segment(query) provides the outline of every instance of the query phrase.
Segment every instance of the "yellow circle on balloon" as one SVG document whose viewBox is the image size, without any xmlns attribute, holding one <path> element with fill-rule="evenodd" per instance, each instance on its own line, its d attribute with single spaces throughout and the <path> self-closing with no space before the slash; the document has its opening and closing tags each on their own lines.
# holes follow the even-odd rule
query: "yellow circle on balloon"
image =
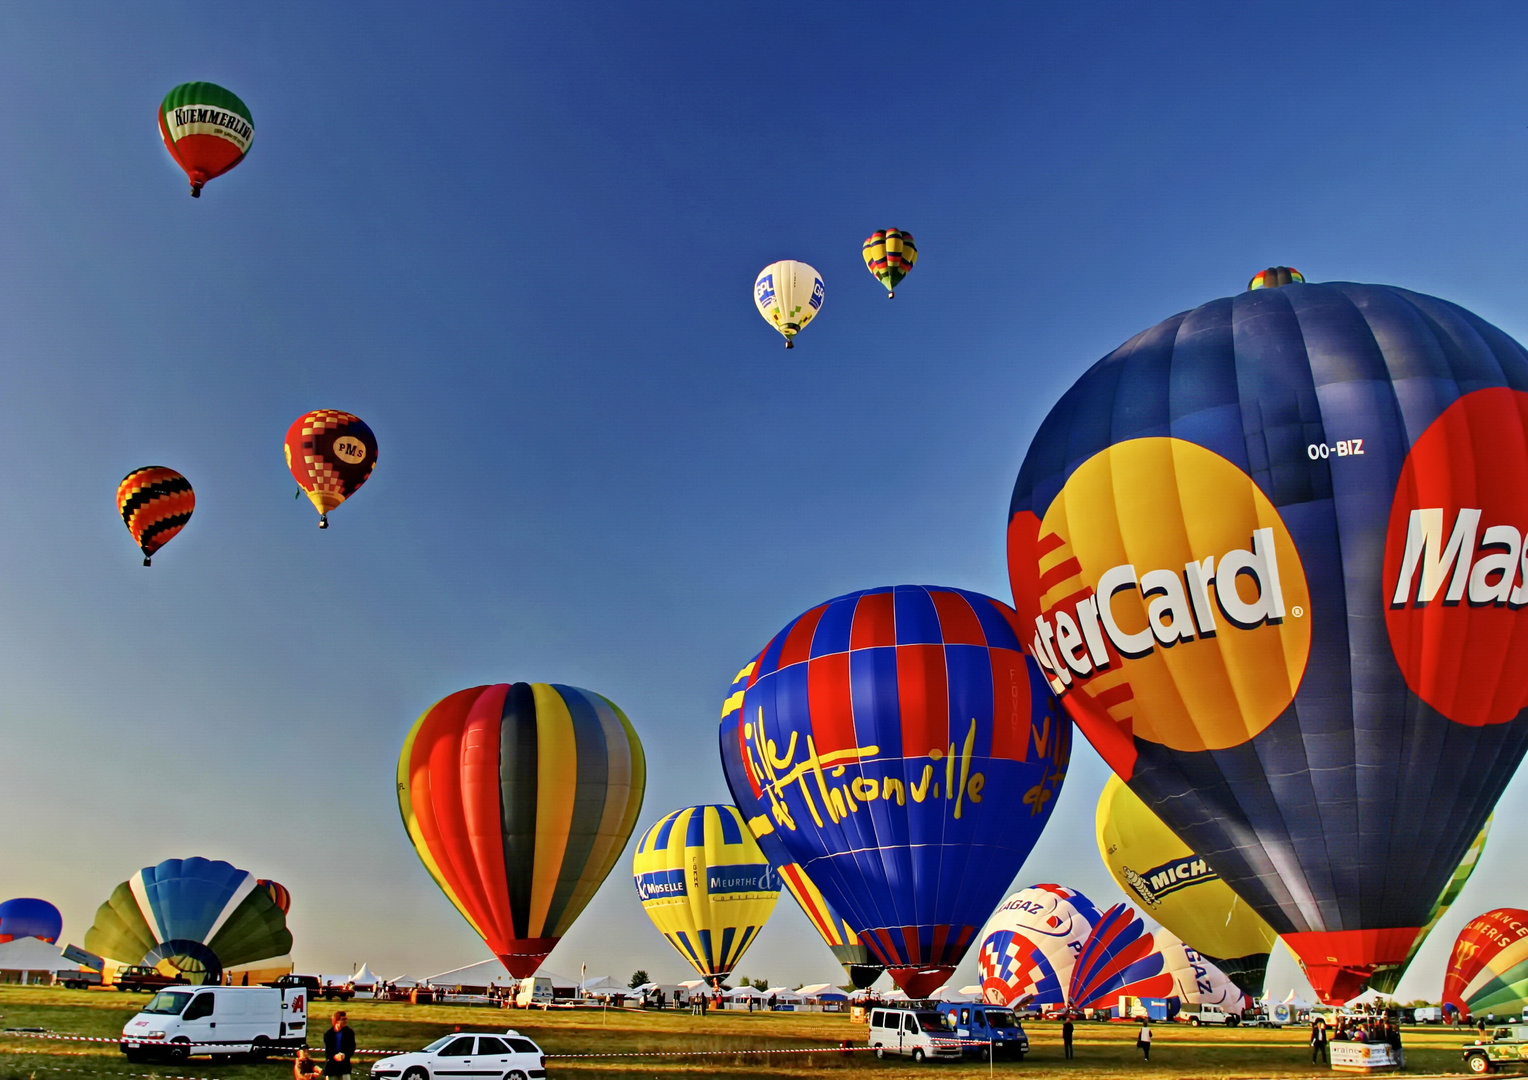
<svg viewBox="0 0 1528 1080">
<path fill-rule="evenodd" d="M 1066 688 L 1063 700 L 1099 719 L 1105 717 L 1136 737 L 1180 751 L 1217 750 L 1241 745 L 1268 727 L 1293 701 L 1309 659 L 1312 603 L 1300 555 L 1278 511 L 1250 476 L 1224 457 L 1186 440 L 1158 437 L 1126 440 L 1093 455 L 1073 473 L 1044 516 L 1040 538 L 1041 607 L 1051 638 L 1050 655 Z"/>
</svg>

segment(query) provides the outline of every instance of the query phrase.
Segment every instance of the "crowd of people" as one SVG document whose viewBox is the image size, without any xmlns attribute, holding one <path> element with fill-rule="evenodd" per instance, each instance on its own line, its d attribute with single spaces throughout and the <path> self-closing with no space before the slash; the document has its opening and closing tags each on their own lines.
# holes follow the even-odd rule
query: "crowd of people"
<svg viewBox="0 0 1528 1080">
<path fill-rule="evenodd" d="M 1404 1055 L 1400 1028 L 1393 1016 L 1376 1014 L 1364 1016 L 1350 1016 L 1339 1014 L 1329 1030 L 1325 1016 L 1317 1015 L 1312 1019 L 1310 1041 L 1312 1052 L 1312 1063 L 1329 1063 L 1328 1043 L 1342 1041 L 1389 1045 L 1396 1063 L 1404 1067 Z"/>
</svg>

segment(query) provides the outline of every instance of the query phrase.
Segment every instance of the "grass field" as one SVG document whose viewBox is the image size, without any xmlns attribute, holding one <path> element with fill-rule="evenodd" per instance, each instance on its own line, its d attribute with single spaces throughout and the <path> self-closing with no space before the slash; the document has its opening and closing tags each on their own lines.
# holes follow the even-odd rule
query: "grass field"
<svg viewBox="0 0 1528 1080">
<path fill-rule="evenodd" d="M 513 1026 L 535 1039 L 548 1055 L 549 1080 L 616 1080 L 627 1077 L 717 1077 L 760 1080 L 806 1077 L 825 1070 L 871 1073 L 886 1080 L 934 1074 L 947 1080 L 975 1080 L 989 1071 L 988 1064 L 916 1064 L 891 1059 L 881 1062 L 862 1050 L 847 1056 L 835 1051 L 770 1055 L 740 1055 L 739 1050 L 796 1049 L 866 1043 L 866 1029 L 841 1014 L 690 1013 L 580 1010 L 544 1013 L 356 1001 L 346 1005 L 361 1048 L 413 1050 L 454 1028 L 492 1030 Z M 1135 1045 L 1133 1024 L 1077 1024 L 1074 1060 L 1062 1059 L 1059 1023 L 1027 1023 L 1032 1050 L 1023 1062 L 995 1064 L 995 1074 L 1088 1077 L 1288 1077 L 1334 1075 L 1325 1066 L 1311 1066 L 1304 1029 L 1218 1029 L 1156 1024 L 1151 1062 L 1143 1062 Z M 0 1033 L 0 1080 L 101 1077 L 285 1078 L 291 1076 L 289 1060 L 214 1064 L 204 1058 L 177 1065 L 130 1065 L 113 1043 L 74 1043 L 28 1039 Z M 0 985 L 0 1028 L 41 1027 L 54 1032 L 115 1038 L 148 996 Z M 1408 1074 L 1463 1073 L 1459 1047 L 1468 1037 L 1442 1028 L 1418 1028 L 1405 1031 Z M 315 1001 L 310 1021 L 314 1046 L 337 1004 Z M 709 1052 L 697 1057 L 617 1057 L 632 1052 Z M 359 1061 L 354 1080 L 364 1080 L 368 1067 Z M 593 1058 L 562 1058 L 574 1054 L 613 1055 Z"/>
</svg>

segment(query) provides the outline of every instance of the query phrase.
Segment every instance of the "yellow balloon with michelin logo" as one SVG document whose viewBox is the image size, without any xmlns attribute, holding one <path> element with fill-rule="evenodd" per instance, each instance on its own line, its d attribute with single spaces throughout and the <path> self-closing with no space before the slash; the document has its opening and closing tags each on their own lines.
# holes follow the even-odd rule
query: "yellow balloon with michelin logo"
<svg viewBox="0 0 1528 1080">
<path fill-rule="evenodd" d="M 727 805 L 699 805 L 676 810 L 664 816 L 640 836 L 633 862 L 634 883 L 640 902 L 655 926 L 700 975 L 707 979 L 727 977 L 756 938 L 775 907 L 781 887 L 781 878 L 768 862 L 735 807 Z"/>
<path fill-rule="evenodd" d="M 1103 862 L 1128 898 L 1142 905 L 1148 915 L 1226 973 L 1245 992 L 1261 997 L 1267 964 L 1277 936 L 1271 926 L 1232 891 L 1207 862 L 1170 830 L 1122 780 L 1112 774 L 1105 784 L 1096 810 L 1096 837 Z"/>
</svg>

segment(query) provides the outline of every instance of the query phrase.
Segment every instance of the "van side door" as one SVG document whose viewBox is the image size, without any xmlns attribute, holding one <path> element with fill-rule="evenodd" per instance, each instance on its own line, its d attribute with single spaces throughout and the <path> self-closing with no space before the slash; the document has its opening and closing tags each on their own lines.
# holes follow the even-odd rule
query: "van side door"
<svg viewBox="0 0 1528 1080">
<path fill-rule="evenodd" d="M 921 1030 L 916 1018 L 910 1011 L 902 1014 L 901 1034 L 902 1033 L 901 1047 L 903 1051 L 910 1054 L 918 1044 L 918 1038 L 921 1034 Z"/>
<path fill-rule="evenodd" d="M 181 1015 L 180 1034 L 192 1043 L 192 1053 L 207 1053 L 209 1045 L 219 1040 L 220 1036 L 216 1029 L 218 1016 L 216 1008 L 216 992 L 208 988 L 196 994 L 186 1006 Z"/>
</svg>

